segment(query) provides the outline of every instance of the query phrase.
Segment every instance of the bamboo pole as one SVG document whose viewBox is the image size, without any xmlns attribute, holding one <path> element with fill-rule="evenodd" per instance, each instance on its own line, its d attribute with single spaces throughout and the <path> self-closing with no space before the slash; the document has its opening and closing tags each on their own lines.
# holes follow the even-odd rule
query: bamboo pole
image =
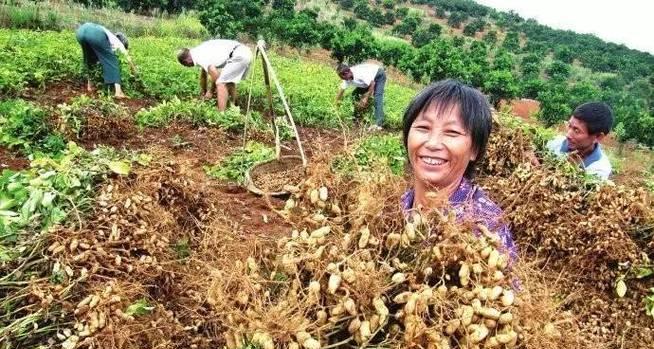
<svg viewBox="0 0 654 349">
<path fill-rule="evenodd" d="M 299 150 L 302 161 L 303 167 L 307 167 L 307 162 L 303 148 L 298 131 L 293 118 L 285 96 L 282 88 L 278 80 L 266 53 L 261 41 L 257 42 L 257 47 L 267 67 L 270 77 L 275 85 L 278 92 L 282 101 L 286 115 L 293 129 Z M 276 142 L 278 142 L 278 135 L 276 135 Z"/>
</svg>

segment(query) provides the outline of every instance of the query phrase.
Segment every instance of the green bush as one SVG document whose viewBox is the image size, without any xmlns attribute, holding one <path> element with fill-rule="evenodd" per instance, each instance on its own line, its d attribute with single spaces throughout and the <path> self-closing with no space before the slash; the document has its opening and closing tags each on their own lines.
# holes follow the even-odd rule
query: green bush
<svg viewBox="0 0 654 349">
<path fill-rule="evenodd" d="M 464 35 L 470 36 L 474 36 L 477 32 L 482 31 L 483 31 L 486 25 L 485 21 L 481 19 L 475 19 L 467 25 L 465 26 L 463 31 Z"/>
<path fill-rule="evenodd" d="M 239 183 L 243 183 L 245 177 L 245 173 L 256 164 L 262 162 L 274 159 L 275 155 L 275 150 L 261 143 L 249 141 L 244 148 L 237 150 L 215 165 L 205 167 L 205 172 L 212 177 L 228 181 Z"/>
<path fill-rule="evenodd" d="M 427 44 L 441 35 L 442 28 L 439 24 L 433 23 L 426 27 L 421 27 L 415 31 L 412 35 L 412 44 L 416 47 L 421 47 Z"/>
<path fill-rule="evenodd" d="M 408 15 L 402 19 L 402 21 L 393 28 L 393 33 L 399 35 L 410 35 L 414 33 L 422 23 L 423 19 L 417 14 L 411 13 L 413 14 Z"/>
<path fill-rule="evenodd" d="M 18 149 L 27 155 L 37 151 L 46 152 L 51 154 L 55 154 L 62 150 L 65 146 L 62 137 L 54 132 L 48 122 L 46 111 L 31 103 L 21 100 L 8 100 L 4 101 L 0 101 L 0 145 L 9 149 Z"/>
<path fill-rule="evenodd" d="M 565 81 L 569 77 L 571 73 L 571 69 L 570 65 L 560 61 L 555 61 L 547 67 L 546 72 L 548 74 L 549 78 L 558 81 Z"/>
<path fill-rule="evenodd" d="M 462 12 L 456 11 L 455 12 L 451 12 L 449 16 L 447 21 L 448 25 L 449 25 L 454 28 L 460 28 L 461 24 L 469 18 L 468 14 Z"/>
<path fill-rule="evenodd" d="M 331 54 L 336 60 L 340 61 L 359 62 L 371 57 L 374 57 L 376 49 L 375 44 L 375 40 L 370 29 L 362 25 L 358 25 L 352 30 L 344 29 L 340 29 L 336 31 L 330 43 Z"/>
</svg>

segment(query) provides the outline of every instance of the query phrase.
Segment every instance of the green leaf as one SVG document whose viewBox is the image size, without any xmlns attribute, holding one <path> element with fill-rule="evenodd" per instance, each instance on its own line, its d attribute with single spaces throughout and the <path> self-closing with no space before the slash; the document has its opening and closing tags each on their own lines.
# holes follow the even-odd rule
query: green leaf
<svg viewBox="0 0 654 349">
<path fill-rule="evenodd" d="M 109 169 L 115 173 L 121 175 L 128 176 L 131 170 L 131 166 L 129 162 L 125 161 L 111 161 L 108 165 Z"/>
<path fill-rule="evenodd" d="M 146 299 L 141 299 L 136 302 L 128 306 L 128 307 L 125 312 L 125 314 L 132 316 L 139 316 L 149 314 L 155 308 L 154 306 L 150 306 Z"/>
<path fill-rule="evenodd" d="M 56 197 L 56 193 L 52 192 L 46 192 L 44 195 L 42 200 L 41 201 L 41 205 L 44 207 L 49 207 L 51 206 L 54 199 Z"/>
<path fill-rule="evenodd" d="M 0 198 L 0 210 L 6 210 L 13 207 L 17 204 L 16 200 L 7 198 Z"/>
<path fill-rule="evenodd" d="M 640 279 L 645 278 L 654 274 L 654 269 L 645 267 L 639 267 L 636 272 L 636 278 Z"/>
</svg>

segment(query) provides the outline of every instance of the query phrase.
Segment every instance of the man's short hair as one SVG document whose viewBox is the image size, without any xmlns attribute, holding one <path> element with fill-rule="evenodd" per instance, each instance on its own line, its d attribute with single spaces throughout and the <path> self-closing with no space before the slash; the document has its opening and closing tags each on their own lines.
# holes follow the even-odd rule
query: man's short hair
<svg viewBox="0 0 654 349">
<path fill-rule="evenodd" d="M 350 66 L 344 63 L 339 63 L 336 69 L 336 70 L 339 75 L 340 75 L 350 70 Z"/>
<path fill-rule="evenodd" d="M 582 121 L 586 124 L 589 134 L 594 135 L 601 133 L 608 134 L 612 127 L 614 118 L 612 110 L 606 103 L 600 102 L 588 102 L 579 106 L 574 110 L 573 115 L 576 118 Z"/>
<path fill-rule="evenodd" d="M 179 50 L 177 54 L 177 58 L 179 62 L 179 63 L 184 64 L 184 62 L 186 59 L 190 54 L 190 50 L 187 48 L 183 48 Z"/>
</svg>

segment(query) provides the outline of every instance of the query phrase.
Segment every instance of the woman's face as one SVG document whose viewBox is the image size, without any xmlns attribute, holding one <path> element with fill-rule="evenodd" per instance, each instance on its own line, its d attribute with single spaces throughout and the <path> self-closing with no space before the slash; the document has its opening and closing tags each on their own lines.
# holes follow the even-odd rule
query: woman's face
<svg viewBox="0 0 654 349">
<path fill-rule="evenodd" d="M 470 161 L 475 160 L 476 155 L 472 148 L 472 140 L 470 135 L 466 130 L 459 115 L 459 106 L 438 108 L 435 104 L 431 104 L 415 119 L 408 133 L 407 146 L 408 154 L 415 177 L 423 189 L 433 188 L 442 189 L 457 185 L 462 177 Z"/>
</svg>

